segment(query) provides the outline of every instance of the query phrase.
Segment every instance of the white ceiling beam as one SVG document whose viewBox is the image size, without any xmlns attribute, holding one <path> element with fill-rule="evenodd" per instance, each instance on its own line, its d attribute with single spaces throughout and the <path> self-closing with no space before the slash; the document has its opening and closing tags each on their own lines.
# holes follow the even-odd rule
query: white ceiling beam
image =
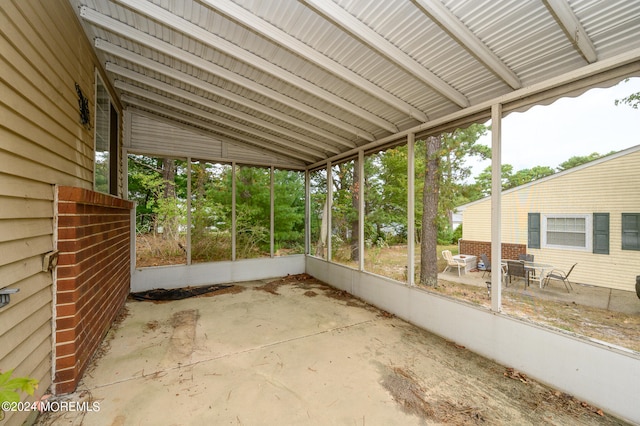
<svg viewBox="0 0 640 426">
<path fill-rule="evenodd" d="M 187 112 L 211 123 L 217 123 L 228 127 L 233 130 L 243 132 L 253 137 L 261 138 L 274 144 L 318 158 L 327 158 L 327 154 L 300 145 L 296 143 L 284 140 L 273 135 L 219 116 L 211 112 L 205 111 L 177 100 L 128 84 L 122 82 L 118 82 L 118 89 L 153 101 L 180 111 Z"/>
<path fill-rule="evenodd" d="M 346 139 L 307 123 L 301 120 L 265 106 L 257 102 L 248 99 L 192 76 L 184 73 L 173 68 L 108 42 L 102 39 L 97 38 L 94 43 L 96 48 L 111 55 L 124 59 L 129 62 L 149 69 L 162 74 L 175 80 L 189 85 L 202 90 L 214 96 L 223 98 L 295 126 L 309 133 L 313 133 L 327 141 L 350 148 L 356 147 L 356 144 Z M 330 151 L 334 149 L 331 145 L 324 148 Z"/>
<path fill-rule="evenodd" d="M 209 130 L 215 133 L 225 135 L 229 137 L 236 143 L 242 145 L 253 145 L 271 152 L 276 153 L 308 162 L 313 161 L 313 157 L 303 154 L 295 152 L 290 149 L 286 149 L 279 146 L 274 146 L 266 142 L 253 139 L 238 134 L 226 129 L 212 125 L 209 121 L 199 119 L 186 115 L 174 110 L 125 94 L 121 98 L 126 104 L 136 106 L 145 110 L 151 111 L 201 128 Z M 242 140 L 237 138 L 242 136 Z"/>
<path fill-rule="evenodd" d="M 292 36 L 275 26 L 260 18 L 238 5 L 228 0 L 201 0 L 218 12 L 237 22 L 299 56 L 311 62 L 337 77 L 357 87 L 363 91 L 392 107 L 419 121 L 424 122 L 428 121 L 427 115 L 410 104 L 383 89 L 344 66 L 324 55 L 310 46 Z"/>
<path fill-rule="evenodd" d="M 554 17 L 575 48 L 589 63 L 593 63 L 597 61 L 597 53 L 594 45 L 575 14 L 566 0 L 543 0 L 545 5 Z"/>
<path fill-rule="evenodd" d="M 470 105 L 469 100 L 461 93 L 412 58 L 406 53 L 392 44 L 365 24 L 332 1 L 320 0 L 301 0 L 309 6 L 361 41 L 371 49 L 378 52 L 389 60 L 429 86 L 446 98 L 464 108 Z"/>
<path fill-rule="evenodd" d="M 80 16 L 86 21 L 129 39 L 166 55 L 184 62 L 211 74 L 216 75 L 221 78 L 280 103 L 290 108 L 295 109 L 314 118 L 350 133 L 367 141 L 372 141 L 376 138 L 372 134 L 323 112 L 260 84 L 192 54 L 134 28 L 115 19 L 111 18 L 85 6 L 80 8 Z"/>
<path fill-rule="evenodd" d="M 491 50 L 439 0 L 414 0 L 414 3 L 420 8 L 437 24 L 441 27 L 466 50 L 475 57 L 491 71 L 514 89 L 518 89 L 522 87 L 522 83 L 515 73 Z"/>
<path fill-rule="evenodd" d="M 141 2 L 137 0 L 116 0 L 120 3 L 143 15 L 170 27 L 177 31 L 214 49 L 233 57 L 282 81 L 336 106 L 373 124 L 392 133 L 396 133 L 398 129 L 394 124 L 308 81 L 291 72 L 272 63 L 220 37 L 193 23 L 149 2 Z"/>
<path fill-rule="evenodd" d="M 248 122 L 254 123 L 259 126 L 281 134 L 315 147 L 336 154 L 341 151 L 333 147 L 329 150 L 327 146 L 308 137 L 265 121 L 254 118 L 248 114 L 237 111 L 225 106 L 218 104 L 207 99 L 196 95 L 186 90 L 178 88 L 168 84 L 112 63 L 107 63 L 106 69 L 111 72 L 143 84 L 150 87 L 203 106 Z M 140 90 L 136 94 L 143 96 L 140 92 L 146 92 L 146 90 L 140 88 L 121 81 L 116 81 L 115 85 L 118 89 L 132 93 L 136 90 Z M 299 147 L 291 146 L 295 149 L 299 149 Z"/>
</svg>

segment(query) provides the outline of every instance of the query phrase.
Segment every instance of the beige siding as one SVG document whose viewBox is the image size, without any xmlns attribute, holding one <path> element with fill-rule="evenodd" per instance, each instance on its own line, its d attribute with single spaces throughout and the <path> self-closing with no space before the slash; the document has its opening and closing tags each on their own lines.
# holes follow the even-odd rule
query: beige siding
<svg viewBox="0 0 640 426">
<path fill-rule="evenodd" d="M 16 375 L 26 375 L 40 379 L 39 395 L 44 394 L 51 383 L 52 321 L 52 274 L 42 271 L 43 254 L 54 248 L 54 184 L 61 184 L 91 189 L 93 185 L 93 123 L 89 130 L 80 124 L 75 82 L 79 84 L 88 100 L 93 120 L 95 67 L 97 60 L 69 2 L 65 0 L 49 0 L 45 2 L 7 0 L 0 2 L 0 67 L 3 71 L 0 81 L 0 198 L 0 287 L 19 288 L 20 292 L 12 296 L 11 304 L 0 309 L 0 371 L 15 368 Z M 27 413 L 7 413 L 7 419 L 2 423 L 9 425 L 21 424 Z"/>
<path fill-rule="evenodd" d="M 634 148 L 605 161 L 600 161 L 518 189 L 505 192 L 502 198 L 502 242 L 527 244 L 527 214 L 531 212 L 545 214 L 579 214 L 610 213 L 610 255 L 594 254 L 590 251 L 549 249 L 527 249 L 538 260 L 552 264 L 567 271 L 573 263 L 578 263 L 571 277 L 577 282 L 630 291 L 634 291 L 635 277 L 640 274 L 640 251 L 621 250 L 621 213 L 640 213 L 640 148 Z M 467 206 L 464 212 L 463 238 L 469 240 L 490 241 L 490 198 Z"/>
</svg>

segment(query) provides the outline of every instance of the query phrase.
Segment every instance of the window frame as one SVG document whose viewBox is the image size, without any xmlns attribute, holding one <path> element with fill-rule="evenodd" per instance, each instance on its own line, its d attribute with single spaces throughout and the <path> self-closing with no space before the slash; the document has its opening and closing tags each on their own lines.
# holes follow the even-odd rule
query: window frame
<svg viewBox="0 0 640 426">
<path fill-rule="evenodd" d="M 93 161 L 94 165 L 93 170 L 93 187 L 94 191 L 112 195 L 118 197 L 118 175 L 120 156 L 120 128 L 119 115 L 116 109 L 112 98 L 107 86 L 96 69 L 95 75 L 94 106 L 94 143 L 93 150 L 94 156 Z M 106 191 L 97 185 L 98 170 L 97 152 L 107 152 L 108 156 L 106 163 L 106 171 L 104 174 L 106 178 Z M 106 94 L 108 101 L 108 106 L 101 110 L 101 114 L 99 114 L 99 104 L 98 93 L 100 85 Z M 103 139 L 106 146 L 106 150 L 98 150 L 98 139 Z M 99 133 L 103 127 L 107 133 L 104 139 Z M 98 120 L 105 120 L 104 126 L 99 125 Z"/>
<path fill-rule="evenodd" d="M 593 223 L 592 214 L 585 214 L 570 213 L 566 214 L 541 214 L 541 248 L 565 250 L 590 252 L 592 251 L 593 243 Z M 548 220 L 558 218 L 579 218 L 585 220 L 585 228 L 584 232 L 585 236 L 585 247 L 566 245 L 551 244 L 547 242 L 548 236 Z"/>
</svg>

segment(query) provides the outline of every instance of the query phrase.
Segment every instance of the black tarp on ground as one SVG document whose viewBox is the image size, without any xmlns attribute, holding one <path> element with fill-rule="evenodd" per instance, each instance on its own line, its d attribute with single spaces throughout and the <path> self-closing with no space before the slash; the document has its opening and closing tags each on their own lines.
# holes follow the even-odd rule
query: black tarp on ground
<svg viewBox="0 0 640 426">
<path fill-rule="evenodd" d="M 232 287 L 232 285 L 208 285 L 210 286 L 191 287 L 172 289 L 156 289 L 143 292 L 131 293 L 131 297 L 136 300 L 141 301 L 152 300 L 150 301 L 167 300 L 178 300 L 196 296 Z"/>
</svg>

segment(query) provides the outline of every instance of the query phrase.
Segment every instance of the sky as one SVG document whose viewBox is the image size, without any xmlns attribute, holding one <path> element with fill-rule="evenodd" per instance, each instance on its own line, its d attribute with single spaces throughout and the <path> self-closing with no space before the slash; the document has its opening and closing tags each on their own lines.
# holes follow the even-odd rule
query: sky
<svg viewBox="0 0 640 426">
<path fill-rule="evenodd" d="M 548 166 L 555 169 L 558 165 L 573 156 L 585 156 L 595 152 L 605 154 L 611 151 L 618 151 L 640 144 L 640 109 L 634 109 L 625 104 L 616 106 L 614 101 L 640 91 L 640 78 L 633 78 L 606 89 L 591 89 L 577 98 L 562 98 L 547 106 L 535 106 L 522 113 L 511 113 L 502 119 L 502 164 L 512 164 L 515 171 L 536 166 Z M 477 175 L 491 164 L 490 160 L 472 162 L 473 176 Z M 489 133 L 477 142 L 491 146 L 491 137 Z"/>
</svg>

